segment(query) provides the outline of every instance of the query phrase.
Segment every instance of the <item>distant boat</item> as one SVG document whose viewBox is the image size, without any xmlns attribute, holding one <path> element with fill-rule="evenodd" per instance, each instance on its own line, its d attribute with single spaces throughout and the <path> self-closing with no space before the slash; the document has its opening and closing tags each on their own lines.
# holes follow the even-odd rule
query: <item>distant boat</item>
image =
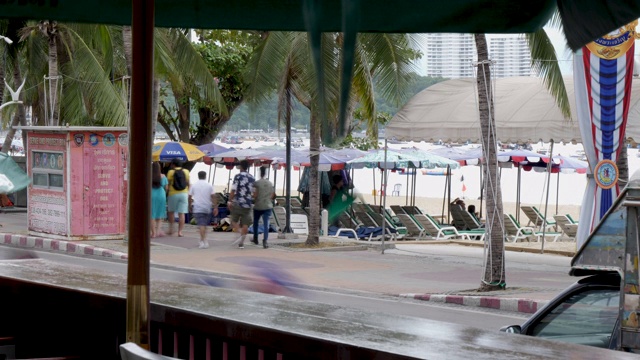
<svg viewBox="0 0 640 360">
<path fill-rule="evenodd" d="M 226 136 L 222 138 L 222 142 L 224 143 L 231 144 L 241 144 L 244 142 L 237 136 Z"/>
</svg>

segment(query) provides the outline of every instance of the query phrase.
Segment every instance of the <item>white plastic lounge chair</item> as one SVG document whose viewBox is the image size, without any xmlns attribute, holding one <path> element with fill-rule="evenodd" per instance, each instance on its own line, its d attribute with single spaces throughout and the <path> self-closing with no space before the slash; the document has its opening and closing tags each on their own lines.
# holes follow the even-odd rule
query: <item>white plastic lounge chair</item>
<svg viewBox="0 0 640 360">
<path fill-rule="evenodd" d="M 554 219 L 559 226 L 562 231 L 566 236 L 575 240 L 577 234 L 578 224 L 573 222 L 567 215 L 557 214 L 559 215 L 554 215 Z"/>
<path fill-rule="evenodd" d="M 465 240 L 470 240 L 470 235 L 463 231 L 458 231 L 455 227 L 451 226 L 447 226 L 441 227 L 430 215 L 426 214 L 414 214 L 413 217 L 429 234 L 437 240 L 457 238 Z"/>
<path fill-rule="evenodd" d="M 546 226 L 547 230 L 554 230 L 555 232 L 556 222 L 551 219 L 545 219 L 542 213 L 534 206 L 521 206 L 522 211 L 523 211 L 529 220 L 528 226 L 532 224 L 535 229 L 541 230 L 543 225 Z"/>
<path fill-rule="evenodd" d="M 410 216 L 412 215 L 404 214 L 399 214 L 395 216 L 397 216 L 399 220 L 402 224 L 407 230 L 406 237 L 415 239 L 420 240 L 425 237 L 427 233 L 425 229 Z"/>
<path fill-rule="evenodd" d="M 512 214 L 504 214 L 504 222 L 507 239 L 511 239 L 513 243 L 514 242 L 525 239 L 530 242 L 534 237 L 538 242 L 540 239 L 543 235 L 543 231 L 536 231 L 531 227 L 526 226 L 522 227 Z M 545 239 L 547 236 L 552 238 L 554 242 L 562 235 L 562 233 L 556 232 L 544 232 Z"/>
</svg>

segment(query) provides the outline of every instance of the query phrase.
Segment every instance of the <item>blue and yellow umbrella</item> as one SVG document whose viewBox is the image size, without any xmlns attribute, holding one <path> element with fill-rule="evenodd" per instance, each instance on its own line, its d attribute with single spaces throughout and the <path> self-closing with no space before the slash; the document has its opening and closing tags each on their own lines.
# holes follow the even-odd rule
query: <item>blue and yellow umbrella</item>
<svg viewBox="0 0 640 360">
<path fill-rule="evenodd" d="M 178 159 L 184 161 L 197 161 L 206 155 L 194 145 L 181 142 L 160 142 L 153 145 L 152 150 L 152 161 L 170 161 L 174 159 Z"/>
</svg>

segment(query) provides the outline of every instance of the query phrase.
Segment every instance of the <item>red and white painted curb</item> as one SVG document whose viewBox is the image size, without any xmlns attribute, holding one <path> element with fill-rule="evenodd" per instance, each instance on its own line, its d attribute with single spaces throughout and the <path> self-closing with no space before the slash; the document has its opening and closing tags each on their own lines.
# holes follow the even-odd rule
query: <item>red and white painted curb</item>
<svg viewBox="0 0 640 360">
<path fill-rule="evenodd" d="M 56 240 L 38 237 L 10 234 L 0 234 L 0 239 L 2 239 L 2 244 L 25 248 L 29 248 L 38 249 L 61 252 L 69 254 L 95 256 L 111 258 L 124 260 L 128 259 L 128 254 L 112 250 L 100 248 L 91 245 L 83 244 L 61 240 Z"/>
<path fill-rule="evenodd" d="M 528 313 L 532 314 L 545 305 L 546 301 L 539 301 L 527 299 L 515 298 L 507 298 L 484 296 L 450 295 L 442 294 L 400 294 L 399 297 L 411 298 L 421 300 L 455 304 L 467 306 L 483 307 L 507 311 Z"/>
</svg>

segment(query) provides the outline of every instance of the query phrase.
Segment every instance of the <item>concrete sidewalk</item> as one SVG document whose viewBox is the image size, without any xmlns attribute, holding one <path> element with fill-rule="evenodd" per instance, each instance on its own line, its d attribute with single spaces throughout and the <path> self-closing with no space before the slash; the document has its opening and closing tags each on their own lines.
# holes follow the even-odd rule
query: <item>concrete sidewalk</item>
<svg viewBox="0 0 640 360">
<path fill-rule="evenodd" d="M 393 296 L 531 313 L 575 280 L 567 275 L 570 256 L 575 250 L 575 243 L 545 243 L 545 254 L 540 254 L 540 243 L 507 245 L 508 256 L 519 256 L 518 266 L 511 266 L 507 258 L 507 290 L 487 293 L 474 292 L 479 285 L 482 272 L 483 248 L 480 242 L 428 241 L 409 241 L 385 242 L 385 254 L 381 254 L 381 243 L 322 237 L 321 243 L 337 242 L 335 247 L 314 249 L 296 249 L 290 245 L 304 242 L 304 238 L 293 240 L 277 239 L 277 234 L 271 232 L 269 242 L 271 246 L 268 250 L 252 244 L 247 237 L 244 250 L 231 245 L 238 235 L 230 232 L 208 232 L 209 249 L 198 249 L 198 227 L 187 225 L 183 237 L 164 237 L 151 239 L 151 261 L 153 265 L 182 268 L 237 277 L 252 277 L 252 264 L 258 261 L 267 261 L 275 264 L 295 278 L 294 283 L 302 286 L 344 292 L 354 292 L 369 296 Z M 6 246 L 40 249 L 77 255 L 103 257 L 126 261 L 128 248 L 123 240 L 80 241 L 65 241 L 28 235 L 26 213 L 0 213 L 0 242 Z"/>
</svg>

